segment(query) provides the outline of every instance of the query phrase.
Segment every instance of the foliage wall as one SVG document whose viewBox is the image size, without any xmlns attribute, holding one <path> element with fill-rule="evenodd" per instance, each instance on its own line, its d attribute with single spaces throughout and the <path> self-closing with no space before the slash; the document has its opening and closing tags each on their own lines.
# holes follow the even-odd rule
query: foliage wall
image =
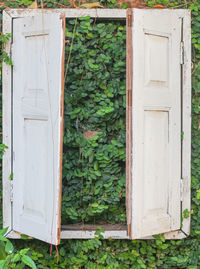
<svg viewBox="0 0 200 269">
<path fill-rule="evenodd" d="M 126 222 L 125 207 L 125 154 L 126 132 L 125 126 L 126 120 L 126 106 L 125 102 L 126 96 L 126 71 L 125 67 L 126 63 L 126 37 L 125 22 L 98 21 L 85 17 L 78 20 L 67 20 L 66 29 L 66 62 L 72 47 L 69 68 L 66 74 L 65 87 L 64 144 L 63 157 L 63 186 L 62 219 L 63 224 L 80 222 L 89 223 L 117 223 Z M 75 28 L 76 34 L 72 35 Z"/>
<path fill-rule="evenodd" d="M 100 238 L 89 240 L 62 240 L 59 248 L 59 262 L 57 265 L 57 253 L 54 249 L 51 257 L 49 253 L 50 246 L 35 240 L 23 240 L 13 241 L 16 251 L 22 248 L 30 248 L 28 252 L 29 256 L 35 261 L 37 268 L 106 268 L 110 269 L 115 268 L 172 268 L 184 268 L 193 269 L 200 268 L 200 182 L 200 116 L 199 118 L 200 110 L 200 18 L 199 14 L 200 8 L 200 1 L 170 1 L 166 0 L 150 1 L 147 0 L 146 5 L 150 7 L 183 8 L 190 8 L 192 12 L 192 46 L 193 62 L 192 71 L 193 75 L 192 80 L 192 149 L 192 209 L 190 213 L 192 217 L 191 234 L 188 239 L 180 240 L 169 240 L 165 241 L 163 237 L 159 237 L 155 240 L 144 241 L 138 240 L 103 240 Z M 82 117 L 80 124 L 81 132 L 89 130 L 98 132 L 98 144 L 101 139 L 100 147 L 106 141 L 107 145 L 115 146 L 120 149 L 119 143 L 124 143 L 123 138 L 123 129 L 121 130 L 122 134 L 122 141 L 113 136 L 112 130 L 108 130 L 111 139 L 109 141 L 102 133 L 105 127 L 98 121 L 100 130 L 96 129 L 97 125 L 94 127 L 93 122 L 86 121 L 88 112 L 82 105 L 81 109 Z M 42 0 L 44 7 L 73 7 L 88 4 L 82 1 L 53 0 Z M 99 3 L 108 8 L 120 7 L 125 8 L 128 6 L 144 5 L 146 4 L 136 1 L 128 1 L 104 0 Z M 17 7 L 22 6 L 26 7 L 33 2 L 29 0 L 16 0 L 6 1 L 0 3 L 2 11 L 6 6 L 13 7 Z M 99 72 L 95 72 L 96 65 L 100 65 L 95 61 L 89 61 L 89 57 L 87 54 L 87 65 L 85 62 L 85 70 L 87 70 L 89 65 L 96 75 L 98 81 Z M 99 111 L 103 112 L 103 117 L 107 118 L 107 112 L 103 109 L 105 100 L 99 100 L 94 115 Z M 70 107 L 67 113 L 69 121 L 73 121 L 73 114 L 80 113 L 80 111 L 74 111 L 76 108 Z M 120 100 L 119 105 L 122 110 L 122 118 L 123 116 L 123 104 L 119 88 L 118 93 L 114 93 L 115 98 Z M 77 68 L 77 74 L 72 73 L 69 66 L 68 76 L 76 76 L 81 77 L 82 73 L 79 74 L 80 70 Z M 117 165 L 125 157 L 120 157 L 120 153 L 115 156 Z M 98 93 L 98 89 L 95 96 L 90 96 L 89 103 L 94 98 L 103 98 Z M 92 140 L 83 140 L 86 145 L 88 149 L 91 143 L 97 143 Z M 114 23 L 113 28 L 115 33 L 119 32 L 116 27 L 124 27 Z M 73 87 L 73 83 L 66 80 L 71 90 L 77 91 Z M 93 166 L 92 170 L 96 174 L 98 182 L 98 168 Z M 114 119 L 114 112 L 110 111 L 115 124 L 121 119 Z M 89 88 L 94 86 L 89 84 L 87 95 L 92 95 Z M 112 93 L 108 99 L 109 107 L 112 100 Z M 72 220 L 68 217 L 72 214 L 66 214 L 66 221 Z M 78 44 L 74 40 L 75 48 L 78 52 Z M 106 59 L 102 59 L 102 55 L 98 61 L 102 61 L 106 63 Z M 80 96 L 80 104 L 84 100 L 84 96 Z M 123 177 L 123 169 L 117 172 Z M 9 268 L 17 268 L 15 262 L 14 266 L 10 264 Z M 76 124 L 72 129 L 72 133 L 77 128 Z M 19 268 L 24 268 L 25 263 L 22 263 Z M 91 59 L 93 59 L 92 50 L 90 47 Z M 71 135 L 67 135 L 65 139 L 69 140 Z M 72 144 L 76 142 L 76 139 L 72 138 Z M 112 140 L 117 141 L 116 145 L 112 143 Z M 75 99 L 71 103 L 75 107 Z M 77 23 L 84 25 L 85 21 Z M 79 215 L 74 217 L 79 221 Z M 77 144 L 73 149 L 77 151 Z M 111 36 L 111 44 L 114 36 Z M 65 183 L 67 187 L 67 176 Z M 1 72 L 0 74 L 0 84 L 1 82 Z M 65 160 L 63 165 L 67 165 Z M 97 212 L 100 216 L 102 212 Z M 80 42 L 82 38 L 79 36 Z M 102 88 L 103 92 L 106 89 Z M 96 33 L 98 35 L 98 28 Z M 118 57 L 116 53 L 115 57 Z M 83 158 L 89 158 L 88 156 Z M 105 95 L 109 93 L 109 91 Z"/>
</svg>

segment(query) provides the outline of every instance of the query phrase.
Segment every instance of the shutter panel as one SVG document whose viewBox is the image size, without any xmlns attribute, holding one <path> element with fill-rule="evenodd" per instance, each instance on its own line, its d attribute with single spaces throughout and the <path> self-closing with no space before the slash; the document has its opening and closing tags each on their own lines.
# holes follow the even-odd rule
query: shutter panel
<svg viewBox="0 0 200 269">
<path fill-rule="evenodd" d="M 53 244 L 58 244 L 60 240 L 60 210 L 61 196 L 62 142 L 63 108 L 63 75 L 64 53 L 64 20 L 60 13 L 53 13 L 46 14 L 40 14 L 30 17 L 13 19 L 13 45 L 12 49 L 13 71 L 13 170 L 14 177 L 13 180 L 13 230 Z"/>
<path fill-rule="evenodd" d="M 180 190 L 181 168 L 181 69 L 180 60 L 181 26 L 182 22 L 180 17 L 175 10 L 145 10 L 133 9 L 132 38 L 133 56 L 132 69 L 133 67 L 132 92 L 132 185 L 131 190 L 132 196 L 131 239 L 140 238 L 175 230 L 180 228 Z"/>
</svg>

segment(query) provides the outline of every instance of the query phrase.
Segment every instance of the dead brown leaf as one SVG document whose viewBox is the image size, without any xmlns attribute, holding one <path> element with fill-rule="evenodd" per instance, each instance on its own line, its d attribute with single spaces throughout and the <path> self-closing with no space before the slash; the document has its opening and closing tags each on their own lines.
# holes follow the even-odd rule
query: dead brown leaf
<svg viewBox="0 0 200 269">
<path fill-rule="evenodd" d="M 99 2 L 95 2 L 93 3 L 86 3 L 79 6 L 81 7 L 91 9 L 91 8 L 95 8 L 99 7 L 103 8 L 102 4 L 101 6 Z"/>
<path fill-rule="evenodd" d="M 165 7 L 161 4 L 157 4 L 159 5 L 154 5 L 154 8 L 163 8 Z"/>
<path fill-rule="evenodd" d="M 86 139 L 93 138 L 94 136 L 98 134 L 98 132 L 96 131 L 89 131 L 91 130 L 84 132 L 83 134 Z"/>
<path fill-rule="evenodd" d="M 28 8 L 33 9 L 37 9 L 38 7 L 37 2 L 35 1 L 30 5 L 29 4 Z"/>
</svg>

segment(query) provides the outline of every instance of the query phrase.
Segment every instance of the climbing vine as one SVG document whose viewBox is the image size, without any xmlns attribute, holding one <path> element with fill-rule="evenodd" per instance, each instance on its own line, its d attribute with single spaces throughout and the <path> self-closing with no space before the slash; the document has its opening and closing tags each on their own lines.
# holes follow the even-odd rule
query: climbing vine
<svg viewBox="0 0 200 269">
<path fill-rule="evenodd" d="M 103 223 L 112 222 L 126 222 L 125 209 L 125 138 L 126 134 L 125 125 L 125 101 L 126 87 L 125 76 L 126 70 L 125 66 L 126 50 L 126 33 L 124 23 L 104 21 L 96 21 L 87 17 L 78 19 L 76 30 L 65 87 L 65 116 L 63 167 L 63 189 L 62 220 L 63 224 L 74 222 Z M 66 37 L 68 46 L 66 46 L 66 56 L 68 56 L 71 45 L 75 20 L 68 20 L 66 28 Z"/>
<path fill-rule="evenodd" d="M 100 49 L 93 47 L 91 33 L 101 40 L 94 40 L 98 47 L 102 41 L 106 45 L 105 37 L 109 34 L 109 24 L 103 22 L 106 34 L 100 33 L 98 27 L 99 23 L 88 18 L 87 20 L 78 20 L 77 33 L 74 43 L 75 54 L 73 50 L 66 82 L 66 94 L 65 103 L 67 108 L 65 114 L 65 152 L 68 158 L 79 160 L 71 164 L 65 158 L 63 163 L 64 169 L 63 181 L 64 187 L 64 204 L 63 221 L 68 223 L 80 221 L 93 222 L 96 214 L 98 222 L 102 216 L 108 222 L 123 221 L 124 216 L 117 213 L 117 219 L 107 212 L 108 201 L 99 200 L 100 195 L 96 192 L 96 196 L 89 200 L 80 202 L 85 195 L 76 185 L 76 191 L 79 195 L 76 202 L 69 194 L 71 200 L 65 201 L 68 194 L 67 187 L 73 188 L 69 184 L 70 172 L 72 178 L 79 180 L 84 188 L 89 184 L 88 190 L 93 191 L 96 183 L 101 177 L 97 171 L 101 171 L 103 162 L 95 157 L 91 160 L 92 153 L 87 156 L 86 152 L 91 146 L 96 155 L 98 148 L 104 151 L 103 144 L 108 152 L 109 146 L 114 148 L 115 159 L 114 163 L 121 168 L 115 172 L 117 176 L 123 176 L 124 151 L 121 155 L 124 144 L 124 128 L 119 128 L 121 138 L 116 135 L 115 125 L 120 119 L 114 116 L 116 111 L 115 100 L 119 101 L 120 118 L 124 117 L 123 89 L 119 89 L 119 83 L 111 85 L 114 90 L 109 97 L 110 91 L 107 83 L 105 88 L 102 82 L 102 88 L 96 86 L 97 81 L 103 79 L 99 76 L 106 75 L 105 66 L 116 80 L 118 70 L 124 70 L 124 66 L 116 68 L 116 74 L 109 66 L 109 54 L 105 53 L 106 59 L 99 55 L 98 63 L 91 51 L 96 50 L 101 54 Z M 120 7 L 125 8 L 132 5 L 165 8 L 189 8 L 192 13 L 192 139 L 192 212 L 184 212 L 186 216 L 192 213 L 191 234 L 189 238 L 181 240 L 166 240 L 160 235 L 154 240 L 102 240 L 101 237 L 89 240 L 62 240 L 59 249 L 59 264 L 57 265 L 56 251 L 49 255 L 49 246 L 36 240 L 25 240 L 13 241 L 15 247 L 13 251 L 17 254 L 17 249 L 29 248 L 29 255 L 35 262 L 37 268 L 86 268 L 91 269 L 95 268 L 122 269 L 137 268 L 135 269 L 148 268 L 175 269 L 179 268 L 196 269 L 200 268 L 200 250 L 199 246 L 200 234 L 200 118 L 200 13 L 200 1 L 191 1 L 148 0 L 144 3 L 140 1 L 126 1 L 104 0 L 99 3 L 108 8 Z M 42 0 L 44 7 L 56 8 L 61 7 L 77 7 L 80 1 L 56 0 Z M 25 0 L 8 0 L 0 3 L 1 10 L 7 7 L 27 7 L 33 1 Z M 124 25 L 116 22 L 112 22 L 114 30 L 111 34 L 110 40 L 107 45 L 111 45 L 118 32 L 122 34 L 119 38 L 123 45 Z M 123 191 L 119 201 L 113 201 L 112 195 L 109 194 L 109 187 L 102 187 L 114 206 L 123 205 Z M 70 45 L 73 25 L 73 19 L 67 25 L 66 36 Z M 93 212 L 92 204 L 104 205 L 102 212 Z M 67 211 L 71 206 L 72 200 L 77 207 L 77 215 Z M 94 101 L 92 120 L 87 115 L 89 111 L 84 103 L 85 101 L 90 108 Z M 83 59 L 78 59 L 78 53 L 84 47 L 86 60 L 82 63 Z M 86 211 L 84 221 L 81 216 L 85 205 L 92 209 L 92 215 L 90 210 Z M 87 181 L 86 174 L 91 172 L 93 184 Z M 79 77 L 80 89 L 76 90 L 74 86 Z M 110 119 L 114 122 L 111 129 L 106 128 Z M 98 95 L 101 91 L 105 96 L 102 101 Z M 123 62 L 123 58 L 117 58 L 117 52 L 113 57 Z M 83 88 L 86 84 L 86 96 L 83 95 Z M 82 167 L 79 171 L 75 168 L 78 163 Z M 90 78 L 90 73 L 96 76 L 94 81 Z M 14 268 L 26 268 L 23 264 Z M 81 69 L 74 61 L 81 63 Z M 67 133 L 67 124 L 71 126 Z M 116 196 L 119 200 L 120 190 Z M 83 38 L 87 39 L 84 45 Z M 70 51 L 68 45 L 66 52 Z M 101 47 L 106 51 L 110 49 Z M 93 88 L 95 92 L 91 97 Z M 77 104 L 75 98 L 79 97 Z M 38 1 L 39 7 L 42 2 Z M 118 29 L 123 26 L 123 30 Z M 69 88 L 72 95 L 70 97 Z M 101 102 L 105 102 L 105 107 Z M 123 75 L 118 73 L 119 77 Z M 120 188 L 122 186 L 114 185 Z M 119 151 L 119 155 L 115 152 Z"/>
</svg>

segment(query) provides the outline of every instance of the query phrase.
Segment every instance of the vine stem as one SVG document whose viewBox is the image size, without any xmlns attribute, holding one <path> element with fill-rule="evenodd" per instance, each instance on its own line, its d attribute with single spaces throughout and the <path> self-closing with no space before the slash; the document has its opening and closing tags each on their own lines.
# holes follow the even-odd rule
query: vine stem
<svg viewBox="0 0 200 269">
<path fill-rule="evenodd" d="M 75 24 L 73 30 L 72 40 L 71 43 L 69 54 L 67 61 L 66 70 L 65 69 L 64 80 L 65 82 L 67 75 L 69 67 L 70 60 L 71 56 L 72 48 L 73 48 L 73 44 L 75 36 L 76 29 L 77 23 L 77 19 L 76 17 Z"/>
</svg>

